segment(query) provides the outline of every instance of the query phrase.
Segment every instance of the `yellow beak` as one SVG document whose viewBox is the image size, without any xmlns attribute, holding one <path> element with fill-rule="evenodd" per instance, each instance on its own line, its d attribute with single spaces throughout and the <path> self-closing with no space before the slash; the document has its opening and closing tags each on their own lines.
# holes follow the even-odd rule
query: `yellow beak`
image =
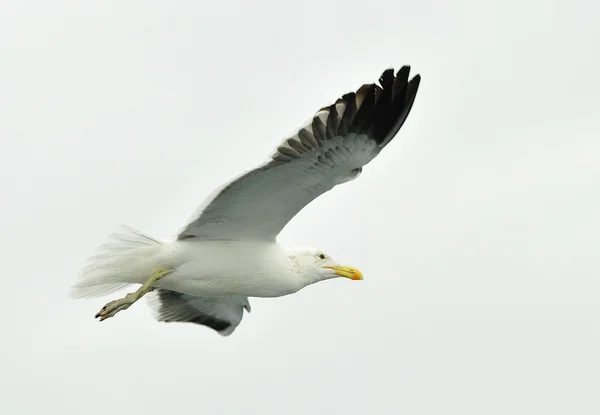
<svg viewBox="0 0 600 415">
<path fill-rule="evenodd" d="M 324 267 L 331 269 L 335 271 L 337 275 L 348 278 L 354 280 L 363 280 L 363 275 L 360 271 L 355 268 L 353 268 L 345 266 L 330 266 L 328 267 Z"/>
</svg>

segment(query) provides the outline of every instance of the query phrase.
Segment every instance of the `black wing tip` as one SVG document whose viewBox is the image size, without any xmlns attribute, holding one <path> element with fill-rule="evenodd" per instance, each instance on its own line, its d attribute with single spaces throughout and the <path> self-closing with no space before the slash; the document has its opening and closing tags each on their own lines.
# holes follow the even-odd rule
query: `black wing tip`
<svg viewBox="0 0 600 415">
<path fill-rule="evenodd" d="M 409 65 L 404 65 L 397 71 L 396 76 L 398 78 L 404 79 L 408 80 L 409 74 L 410 76 L 411 66 Z"/>
<path fill-rule="evenodd" d="M 375 141 L 380 148 L 384 147 L 393 139 L 408 116 L 413 104 L 421 78 L 418 73 L 409 80 L 411 65 L 404 65 L 396 72 L 393 67 L 385 69 L 379 78 L 379 83 L 364 84 L 355 91 L 346 93 L 333 104 L 321 108 L 313 117 L 310 128 L 303 129 L 294 137 L 287 140 L 278 148 L 278 152 L 272 157 L 276 161 L 282 163 L 301 157 L 302 153 L 309 151 L 326 141 L 340 135 L 355 134 L 365 134 Z M 341 108 L 338 113 L 338 104 Z"/>
<path fill-rule="evenodd" d="M 356 92 L 356 100 L 357 110 L 348 131 L 356 133 L 364 133 L 374 139 L 380 148 L 385 147 L 395 136 L 405 121 L 409 114 L 416 96 L 421 77 L 418 73 L 410 79 L 411 65 L 403 65 L 397 72 L 392 68 L 385 69 L 379 78 L 379 85 L 375 83 L 362 85 Z"/>
<path fill-rule="evenodd" d="M 399 70 L 397 71 L 395 76 L 398 78 L 403 78 L 407 80 L 408 80 L 412 67 L 412 66 L 408 64 L 404 64 L 406 65 L 401 66 Z M 416 74 L 413 78 L 419 77 L 420 79 L 420 74 Z M 393 71 L 393 68 L 387 69 Z"/>
<path fill-rule="evenodd" d="M 417 73 L 410 79 L 411 65 L 403 65 L 396 73 L 396 74 L 392 76 L 392 80 L 396 79 L 404 81 L 408 84 L 412 83 L 419 84 L 421 80 L 421 75 Z M 382 86 L 384 86 L 383 79 L 387 76 L 388 72 L 393 74 L 394 70 L 393 68 L 387 68 L 382 74 L 379 81 Z"/>
<path fill-rule="evenodd" d="M 394 76 L 394 72 L 393 68 L 388 68 L 383 72 L 379 79 L 380 84 L 384 89 L 390 86 L 393 82 Z"/>
<path fill-rule="evenodd" d="M 416 74 L 409 82 L 411 84 L 415 84 L 417 88 L 418 86 L 419 85 L 421 80 L 421 76 L 420 74 Z"/>
<path fill-rule="evenodd" d="M 374 137 L 381 149 L 385 147 L 396 135 L 408 117 L 412 109 L 418 90 L 421 80 L 421 74 L 416 74 L 409 81 L 410 70 L 411 66 L 405 65 L 397 73 L 396 79 L 403 83 L 402 88 L 398 91 L 394 91 L 394 101 L 391 105 L 392 109 L 390 113 L 392 116 L 387 120 L 388 124 L 386 126 L 387 132 L 378 137 Z"/>
</svg>

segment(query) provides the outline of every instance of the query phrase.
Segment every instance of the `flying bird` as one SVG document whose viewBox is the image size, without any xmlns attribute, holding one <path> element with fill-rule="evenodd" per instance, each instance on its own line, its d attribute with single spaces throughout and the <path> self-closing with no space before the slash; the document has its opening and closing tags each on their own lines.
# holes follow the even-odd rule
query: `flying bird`
<svg viewBox="0 0 600 415">
<path fill-rule="evenodd" d="M 230 335 L 241 322 L 245 310 L 250 313 L 249 297 L 279 297 L 294 293 L 311 284 L 337 277 L 360 280 L 364 277 L 358 269 L 340 264 L 321 250 L 285 246 L 277 241 L 277 236 L 291 219 L 311 201 L 340 184 L 354 180 L 361 174 L 363 167 L 376 157 L 395 137 L 410 113 L 420 82 L 419 74 L 409 80 L 410 66 L 404 66 L 395 74 L 393 69 L 386 69 L 379 79 L 379 84 L 365 84 L 356 91 L 344 95 L 333 104 L 321 109 L 290 138 L 285 139 L 262 165 L 236 178 L 211 194 L 173 240 L 165 241 L 151 237 L 127 226 L 122 226 L 88 259 L 70 293 L 72 298 L 93 298 L 112 293 L 134 284 L 142 284 L 137 290 L 107 304 L 95 315 L 101 322 L 128 308 L 146 294 L 152 292 L 152 306 L 157 320 L 168 322 L 191 322 L 209 327 L 224 336 Z"/>
</svg>

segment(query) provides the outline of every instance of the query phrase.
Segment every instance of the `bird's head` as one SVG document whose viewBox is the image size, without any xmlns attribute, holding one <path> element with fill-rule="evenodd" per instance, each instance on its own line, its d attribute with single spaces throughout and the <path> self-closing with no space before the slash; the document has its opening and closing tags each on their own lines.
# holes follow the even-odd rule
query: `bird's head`
<svg viewBox="0 0 600 415">
<path fill-rule="evenodd" d="M 321 251 L 310 249 L 301 249 L 299 250 L 294 250 L 290 256 L 294 264 L 293 270 L 300 275 L 303 280 L 306 280 L 307 285 L 320 281 L 338 277 L 342 277 L 354 280 L 362 280 L 364 275 L 356 268 L 338 264 L 333 258 Z"/>
</svg>

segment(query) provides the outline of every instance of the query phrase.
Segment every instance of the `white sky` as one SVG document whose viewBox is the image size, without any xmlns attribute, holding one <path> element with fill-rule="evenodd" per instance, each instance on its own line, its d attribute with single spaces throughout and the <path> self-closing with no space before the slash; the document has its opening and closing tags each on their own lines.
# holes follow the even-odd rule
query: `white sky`
<svg viewBox="0 0 600 415">
<path fill-rule="evenodd" d="M 600 276 L 600 118 L 600 81 L 598 7 L 593 1 L 457 1 L 427 0 L 383 1 L 221 2 L 127 0 L 95 2 L 57 0 L 4 2 L 0 14 L 0 157 L 2 296 L 0 363 L 0 414 L 154 414 L 177 413 L 228 414 L 600 414 Z M 375 81 L 384 68 L 410 63 L 423 79 L 413 111 L 397 139 L 354 182 L 335 189 L 302 211 L 280 237 L 284 243 L 314 246 L 364 271 L 365 282 L 326 281 L 292 296 L 271 300 L 252 300 L 253 310 L 229 339 L 195 324 L 156 324 L 145 301 L 101 325 L 93 315 L 108 299 L 69 301 L 66 294 L 85 258 L 122 222 L 159 237 L 171 237 L 212 189 L 265 159 L 275 145 L 321 107 L 362 84 Z"/>
</svg>

